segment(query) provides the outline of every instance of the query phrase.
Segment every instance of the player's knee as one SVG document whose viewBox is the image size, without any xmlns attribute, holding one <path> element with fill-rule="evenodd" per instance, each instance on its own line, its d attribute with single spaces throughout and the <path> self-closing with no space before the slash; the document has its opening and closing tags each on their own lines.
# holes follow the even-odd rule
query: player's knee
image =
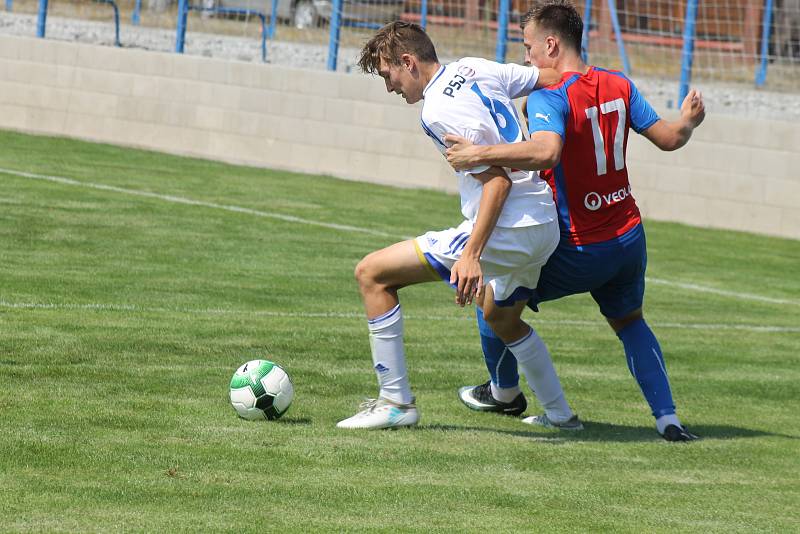
<svg viewBox="0 0 800 534">
<path fill-rule="evenodd" d="M 617 334 L 627 326 L 636 321 L 643 319 L 642 309 L 638 308 L 624 317 L 614 319 L 610 318 L 606 318 L 609 324 Z"/>
<path fill-rule="evenodd" d="M 354 276 L 357 281 L 360 285 L 369 279 L 370 275 L 369 256 L 366 256 L 359 261 L 354 270 Z"/>
<path fill-rule="evenodd" d="M 377 280 L 378 270 L 372 254 L 370 254 L 363 258 L 356 266 L 354 271 L 354 275 L 362 291 L 364 291 L 379 285 Z"/>
<path fill-rule="evenodd" d="M 503 310 L 495 306 L 483 307 L 484 318 L 485 322 L 490 326 L 493 331 L 502 337 L 508 329 L 509 323 L 507 315 Z"/>
<path fill-rule="evenodd" d="M 483 316 L 485 321 L 491 326 L 496 322 L 498 318 L 498 314 L 496 310 L 488 307 L 484 307 L 482 311 L 483 311 Z"/>
</svg>

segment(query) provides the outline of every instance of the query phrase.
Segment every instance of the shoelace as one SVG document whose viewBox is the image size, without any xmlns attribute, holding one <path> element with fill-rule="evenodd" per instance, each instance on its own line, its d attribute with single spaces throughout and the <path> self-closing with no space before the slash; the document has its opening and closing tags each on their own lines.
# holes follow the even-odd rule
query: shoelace
<svg viewBox="0 0 800 534">
<path fill-rule="evenodd" d="M 475 387 L 473 395 L 475 398 L 481 402 L 488 403 L 497 402 L 493 397 L 491 390 L 491 384 L 488 380 L 487 382 L 481 385 Z"/>
<path fill-rule="evenodd" d="M 376 408 L 378 403 L 379 399 L 375 398 L 366 398 L 359 406 L 360 411 L 370 413 Z"/>
<path fill-rule="evenodd" d="M 549 418 L 546 414 L 541 414 L 543 415 L 535 416 L 534 420 L 539 422 L 543 428 L 556 428 L 556 426 Z"/>
</svg>

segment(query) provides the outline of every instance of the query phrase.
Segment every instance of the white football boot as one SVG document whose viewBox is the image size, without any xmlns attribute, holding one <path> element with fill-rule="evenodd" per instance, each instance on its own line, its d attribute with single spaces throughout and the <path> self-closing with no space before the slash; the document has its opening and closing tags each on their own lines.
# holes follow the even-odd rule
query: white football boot
<svg viewBox="0 0 800 534">
<path fill-rule="evenodd" d="M 553 428 L 561 430 L 576 431 L 584 430 L 584 427 L 576 413 L 569 420 L 561 422 L 556 422 L 550 419 L 546 414 L 536 416 L 531 416 L 521 419 L 523 423 L 529 424 L 546 428 Z"/>
<path fill-rule="evenodd" d="M 414 398 L 410 404 L 397 404 L 383 398 L 366 400 L 360 404 L 360 411 L 353 416 L 337 423 L 337 428 L 356 429 L 375 429 L 396 428 L 416 425 L 419 420 L 419 413 L 414 403 Z"/>
</svg>

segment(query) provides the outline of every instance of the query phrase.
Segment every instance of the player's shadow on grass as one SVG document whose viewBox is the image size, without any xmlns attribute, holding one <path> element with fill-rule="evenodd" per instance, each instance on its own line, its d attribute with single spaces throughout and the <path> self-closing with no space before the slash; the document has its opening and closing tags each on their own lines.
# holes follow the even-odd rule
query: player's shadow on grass
<svg viewBox="0 0 800 534">
<path fill-rule="evenodd" d="M 488 426 L 483 427 L 433 424 L 419 426 L 425 429 L 445 431 L 467 431 L 490 432 L 535 439 L 541 441 L 563 442 L 567 441 L 634 442 L 662 441 L 656 432 L 654 427 L 648 426 L 635 426 L 621 425 L 602 422 L 583 421 L 585 429 L 581 431 L 562 431 L 536 430 L 532 426 L 530 430 L 524 430 L 525 425 L 521 423 L 522 429 L 518 430 L 499 429 Z M 733 439 L 750 438 L 771 436 L 792 439 L 800 439 L 800 437 L 785 434 L 761 431 L 726 425 L 697 425 L 689 427 L 691 431 L 704 439 Z"/>
<path fill-rule="evenodd" d="M 661 440 L 653 426 L 631 426 L 600 422 L 584 421 L 585 431 L 571 433 L 572 437 L 567 436 L 568 439 L 586 441 L 614 441 L 623 442 Z M 765 437 L 770 436 L 794 439 L 800 439 L 796 436 L 728 425 L 688 425 L 689 430 L 703 439 L 735 439 Z M 565 431 L 558 434 L 567 434 Z"/>
<path fill-rule="evenodd" d="M 778 437 L 796 440 L 800 439 L 800 435 L 794 435 L 777 432 L 771 432 L 760 430 L 744 428 L 727 425 L 691 425 L 690 431 L 700 436 L 710 439 L 733 439 L 763 437 Z"/>
</svg>

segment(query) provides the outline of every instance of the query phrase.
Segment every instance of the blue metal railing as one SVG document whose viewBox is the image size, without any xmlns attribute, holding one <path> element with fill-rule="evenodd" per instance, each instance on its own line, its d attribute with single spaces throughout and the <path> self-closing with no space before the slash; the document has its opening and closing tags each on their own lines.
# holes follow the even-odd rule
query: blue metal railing
<svg viewBox="0 0 800 534">
<path fill-rule="evenodd" d="M 188 11 L 188 0 L 179 0 L 176 33 L 176 40 L 175 53 L 184 53 L 186 27 Z"/>
<path fill-rule="evenodd" d="M 496 61 L 500 63 L 506 62 L 505 61 L 507 53 L 508 31 L 509 16 L 510 4 L 510 0 L 500 0 L 499 3 L 497 20 L 498 24 L 496 50 Z"/>
<path fill-rule="evenodd" d="M 678 108 L 688 93 L 688 89 L 691 78 L 694 51 L 695 29 L 698 0 L 688 0 L 687 5 L 684 28 L 683 41 L 682 58 L 681 75 L 679 89 Z"/>
<path fill-rule="evenodd" d="M 38 9 L 36 33 L 37 37 L 44 38 L 46 34 L 46 23 L 48 7 L 48 0 L 40 0 Z M 120 34 L 119 13 L 118 7 L 114 0 L 95 0 L 101 3 L 105 3 L 110 4 L 113 9 L 114 14 L 115 32 L 115 46 L 121 46 L 119 34 Z M 9 12 L 11 9 L 11 0 L 6 0 L 6 7 Z"/>
<path fill-rule="evenodd" d="M 766 0 L 764 10 L 762 21 L 761 59 L 756 72 L 755 83 L 757 87 L 763 86 L 766 81 L 768 59 L 769 43 L 770 37 L 773 6 L 773 0 Z"/>
<path fill-rule="evenodd" d="M 581 57 L 584 62 L 588 64 L 589 60 L 588 52 L 589 50 L 589 35 L 591 20 L 592 0 L 586 0 L 583 21 L 583 27 L 581 49 Z"/>
<path fill-rule="evenodd" d="M 255 15 L 261 19 L 261 57 L 263 62 L 267 61 L 266 39 L 273 39 L 276 31 L 277 16 L 273 16 L 277 11 L 277 0 L 272 0 L 269 26 L 265 25 L 267 14 L 255 10 L 218 8 L 204 8 L 190 5 L 189 0 L 179 0 L 175 52 L 184 53 L 188 10 L 192 10 L 224 14 Z M 679 88 L 679 104 L 686 97 L 691 78 L 695 41 L 695 32 L 698 0 L 688 0 L 684 22 L 681 74 Z M 380 28 L 380 24 L 357 21 L 342 20 L 342 0 L 334 0 L 330 25 L 330 36 L 327 65 L 329 70 L 336 70 L 341 26 Z M 755 85 L 761 88 L 766 82 L 774 0 L 765 0 L 762 17 L 761 31 L 760 60 L 756 66 Z M 509 0 L 499 0 L 496 52 L 496 61 L 505 62 L 508 42 L 519 42 L 519 38 L 509 36 L 508 29 L 510 8 Z M 631 68 L 621 32 L 615 0 L 608 0 L 608 8 L 625 74 L 630 74 Z M 583 18 L 584 25 L 581 54 L 583 60 L 588 63 L 590 46 L 589 34 L 592 18 L 592 0 L 586 0 Z M 36 34 L 39 38 L 45 38 L 48 6 L 49 0 L 39 0 Z M 120 46 L 119 10 L 115 0 L 94 0 L 112 6 L 114 12 L 115 34 L 115 45 Z M 421 0 L 420 13 L 420 26 L 427 28 L 428 0 Z M 141 0 L 136 0 L 131 21 L 135 26 L 140 24 Z M 13 0 L 5 0 L 6 11 L 11 12 L 13 8 Z"/>
<path fill-rule="evenodd" d="M 631 65 L 626 51 L 616 8 L 616 0 L 608 0 L 608 5 L 612 24 L 619 52 L 623 65 L 623 71 L 626 75 L 630 75 L 631 71 Z"/>
<path fill-rule="evenodd" d="M 523 39 L 509 36 L 508 30 L 510 7 L 508 0 L 500 0 L 497 19 L 498 23 L 496 51 L 496 61 L 504 63 L 507 53 L 507 42 L 519 42 Z M 617 13 L 613 0 L 608 0 L 609 8 L 618 48 L 625 73 L 629 74 L 631 70 L 629 58 L 626 51 Z M 586 0 L 583 21 L 583 30 L 581 48 L 581 57 L 584 62 L 588 62 L 589 38 L 589 31 L 591 20 L 592 0 Z"/>
<path fill-rule="evenodd" d="M 330 24 L 329 41 L 329 46 L 327 66 L 328 70 L 336 71 L 338 56 L 338 48 L 340 36 L 342 4 L 342 0 L 333 0 Z"/>
<path fill-rule="evenodd" d="M 98 2 L 110 4 L 113 9 L 114 14 L 115 32 L 115 46 L 119 47 L 121 46 L 119 34 L 120 33 L 119 12 L 118 6 L 114 0 L 97 0 Z"/>
<path fill-rule="evenodd" d="M 176 34 L 176 44 L 175 51 L 183 54 L 185 46 L 185 36 L 186 32 L 188 11 L 192 10 L 201 12 L 249 16 L 251 15 L 258 16 L 261 22 L 261 56 L 262 62 L 267 62 L 267 57 L 266 38 L 273 39 L 276 31 L 277 16 L 273 16 L 277 11 L 277 0 L 272 0 L 271 5 L 270 23 L 267 28 L 266 21 L 267 15 L 259 11 L 247 9 L 233 9 L 217 7 L 209 7 L 195 6 L 189 3 L 188 0 L 179 0 Z"/>
<path fill-rule="evenodd" d="M 46 21 L 48 5 L 48 0 L 39 0 L 39 4 L 37 20 L 37 37 L 41 38 L 45 38 L 46 25 Z"/>
<path fill-rule="evenodd" d="M 688 88 L 691 78 L 694 50 L 695 34 L 698 0 L 688 0 L 684 25 L 681 76 L 679 88 L 679 106 L 688 92 Z M 498 19 L 496 58 L 499 63 L 505 61 L 506 49 L 506 43 L 515 39 L 508 37 L 508 0 L 500 0 Z M 766 6 L 762 25 L 761 64 L 756 75 L 756 85 L 760 86 L 765 83 L 769 36 L 769 30 L 773 0 L 765 0 Z M 608 9 L 625 75 L 630 75 L 631 69 L 629 58 L 626 51 L 616 8 L 616 0 L 608 0 Z M 581 55 L 583 60 L 588 62 L 589 44 L 589 34 L 592 4 L 591 0 L 586 0 L 583 20 L 584 24 Z"/>
<path fill-rule="evenodd" d="M 133 11 L 131 20 L 132 24 L 138 26 L 140 22 L 141 0 L 135 0 L 134 10 Z"/>
</svg>

